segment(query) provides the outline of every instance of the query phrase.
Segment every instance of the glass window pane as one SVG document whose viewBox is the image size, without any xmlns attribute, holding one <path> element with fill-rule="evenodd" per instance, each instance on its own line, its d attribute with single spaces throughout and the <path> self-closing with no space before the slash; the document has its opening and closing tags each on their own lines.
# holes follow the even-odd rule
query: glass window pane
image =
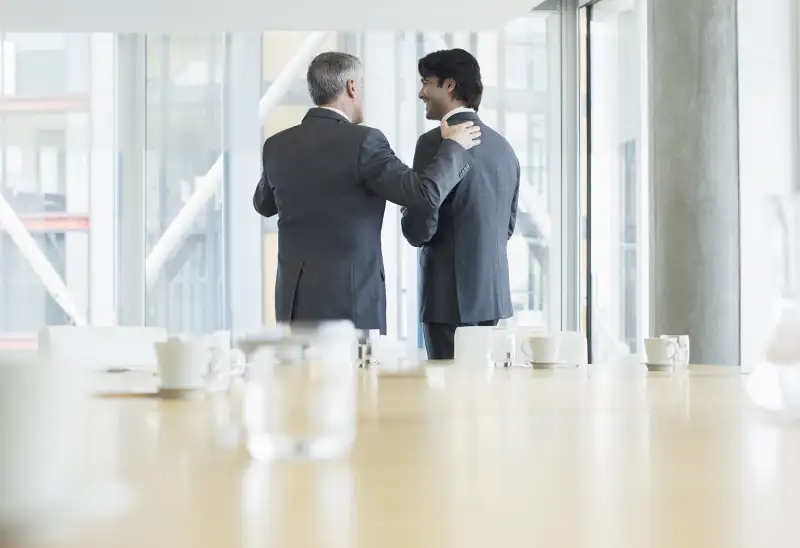
<svg viewBox="0 0 800 548">
<path fill-rule="evenodd" d="M 498 73 L 498 64 L 499 50 L 498 33 L 494 32 L 480 32 L 477 36 L 477 51 L 472 52 L 480 64 L 483 84 L 487 87 L 492 86 L 497 86 L 499 78 Z"/>
<path fill-rule="evenodd" d="M 547 88 L 547 73 L 560 73 L 560 16 L 557 12 L 537 11 L 511 22 L 502 33 L 505 53 L 505 87 L 486 87 L 486 101 L 496 101 L 503 125 L 499 129 L 512 145 L 520 162 L 521 178 L 516 230 L 508 245 L 509 271 L 516 322 L 560 328 L 560 300 L 561 282 L 555 274 L 556 265 L 560 262 L 561 242 L 550 229 L 553 223 L 560 223 L 561 213 L 560 196 L 561 182 L 559 130 L 561 104 L 559 87 Z M 539 72 L 546 76 L 535 76 Z"/>
<path fill-rule="evenodd" d="M 480 117 L 482 121 L 491 127 L 497 127 L 498 119 L 497 110 L 490 108 L 480 108 Z"/>
<path fill-rule="evenodd" d="M 526 89 L 528 86 L 528 77 L 531 65 L 530 58 L 532 54 L 531 49 L 527 43 L 523 42 L 513 42 L 511 37 L 507 35 L 509 42 L 505 51 L 505 64 L 504 68 L 505 72 L 506 86 L 511 89 Z"/>
<path fill-rule="evenodd" d="M 593 362 L 615 361 L 638 352 L 647 324 L 647 318 L 640 313 L 641 300 L 648 282 L 643 278 L 641 264 L 648 259 L 644 255 L 647 235 L 646 216 L 645 178 L 642 174 L 642 125 L 643 109 L 642 84 L 645 74 L 642 68 L 645 50 L 640 38 L 641 13 L 640 6 L 627 1 L 605 0 L 592 7 L 589 31 L 590 51 L 591 145 L 590 170 L 591 192 L 591 273 Z"/>
<path fill-rule="evenodd" d="M 173 332 L 206 332 L 225 327 L 226 313 L 223 309 L 223 198 L 221 175 L 206 177 L 222 153 L 222 113 L 224 62 L 224 42 L 222 33 L 197 36 L 147 35 L 146 162 L 146 234 L 147 254 L 151 253 L 168 228 L 197 192 L 211 184 L 213 195 L 191 219 L 191 226 L 184 236 L 172 244 L 167 260 L 149 285 L 147 292 L 146 322 L 150 325 L 164 326 Z"/>
<path fill-rule="evenodd" d="M 90 273 L 96 264 L 114 261 L 114 229 L 93 214 L 95 210 L 113 211 L 115 176 L 112 163 L 107 165 L 102 161 L 114 134 L 114 107 L 113 82 L 115 71 L 112 40 L 110 34 L 0 33 L 0 197 L 11 210 L 10 216 L 22 221 L 23 231 L 18 231 L 13 223 L 0 223 L 0 349 L 36 347 L 36 333 L 44 325 L 87 321 L 106 322 L 113 318 L 113 293 L 106 293 L 103 288 L 113 287 L 113 279 L 90 284 Z M 67 288 L 65 299 L 59 304 L 51 295 L 62 292 L 57 284 L 45 283 L 53 272 Z M 47 260 L 47 265 L 34 267 L 32 259 L 39 250 Z"/>
</svg>

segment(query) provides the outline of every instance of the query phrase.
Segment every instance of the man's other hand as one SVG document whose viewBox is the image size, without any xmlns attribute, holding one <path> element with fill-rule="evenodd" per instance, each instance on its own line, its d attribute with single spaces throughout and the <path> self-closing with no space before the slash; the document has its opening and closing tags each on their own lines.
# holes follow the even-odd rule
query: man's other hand
<svg viewBox="0 0 800 548">
<path fill-rule="evenodd" d="M 447 123 L 446 119 L 441 121 L 441 135 L 443 139 L 448 139 L 453 140 L 460 144 L 465 149 L 469 149 L 480 144 L 480 126 L 475 125 L 472 121 L 465 122 L 451 126 Z"/>
</svg>

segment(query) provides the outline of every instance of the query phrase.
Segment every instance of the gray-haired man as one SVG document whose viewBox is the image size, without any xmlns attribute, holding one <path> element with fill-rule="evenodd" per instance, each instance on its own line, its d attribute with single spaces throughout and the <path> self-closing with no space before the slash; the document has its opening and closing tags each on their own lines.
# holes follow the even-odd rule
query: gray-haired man
<svg viewBox="0 0 800 548">
<path fill-rule="evenodd" d="M 276 291 L 276 314 L 278 322 L 350 319 L 358 329 L 386 329 L 385 277 L 381 246 L 381 231 L 386 201 L 413 208 L 438 208 L 449 193 L 470 169 L 467 149 L 479 144 L 480 129 L 471 122 L 450 126 L 444 121 L 441 126 L 442 143 L 430 162 L 420 173 L 415 172 L 396 157 L 384 135 L 377 129 L 359 125 L 363 120 L 363 100 L 361 64 L 357 57 L 344 53 L 328 52 L 317 56 L 308 67 L 307 80 L 310 95 L 316 107 L 309 110 L 301 124 L 267 138 L 263 148 L 263 174 L 254 194 L 254 208 L 267 218 L 278 214 L 279 243 Z"/>
</svg>

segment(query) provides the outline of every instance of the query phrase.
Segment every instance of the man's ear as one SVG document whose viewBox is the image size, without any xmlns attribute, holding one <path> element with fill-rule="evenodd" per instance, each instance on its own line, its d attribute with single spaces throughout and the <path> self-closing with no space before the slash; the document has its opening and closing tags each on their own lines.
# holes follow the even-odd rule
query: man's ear
<svg viewBox="0 0 800 548">
<path fill-rule="evenodd" d="M 347 81 L 346 86 L 347 95 L 352 98 L 355 98 L 357 93 L 356 84 L 354 80 L 351 79 Z"/>
<path fill-rule="evenodd" d="M 448 92 L 452 92 L 454 91 L 456 87 L 456 83 L 454 79 L 452 78 L 448 78 L 444 81 L 443 88 Z"/>
</svg>

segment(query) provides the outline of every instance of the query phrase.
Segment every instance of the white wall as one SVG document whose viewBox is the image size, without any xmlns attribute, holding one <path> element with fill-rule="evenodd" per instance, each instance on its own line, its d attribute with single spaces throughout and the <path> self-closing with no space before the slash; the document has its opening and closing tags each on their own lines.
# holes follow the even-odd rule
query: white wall
<svg viewBox="0 0 800 548">
<path fill-rule="evenodd" d="M 749 370 L 760 358 L 769 332 L 778 288 L 770 281 L 769 254 L 771 235 L 765 218 L 767 213 L 764 201 L 766 195 L 790 191 L 796 178 L 795 168 L 797 147 L 797 66 L 795 37 L 796 14 L 792 4 L 795 0 L 769 0 L 767 9 L 764 0 L 738 0 L 740 177 L 741 249 L 741 346 L 743 371 Z"/>
</svg>

